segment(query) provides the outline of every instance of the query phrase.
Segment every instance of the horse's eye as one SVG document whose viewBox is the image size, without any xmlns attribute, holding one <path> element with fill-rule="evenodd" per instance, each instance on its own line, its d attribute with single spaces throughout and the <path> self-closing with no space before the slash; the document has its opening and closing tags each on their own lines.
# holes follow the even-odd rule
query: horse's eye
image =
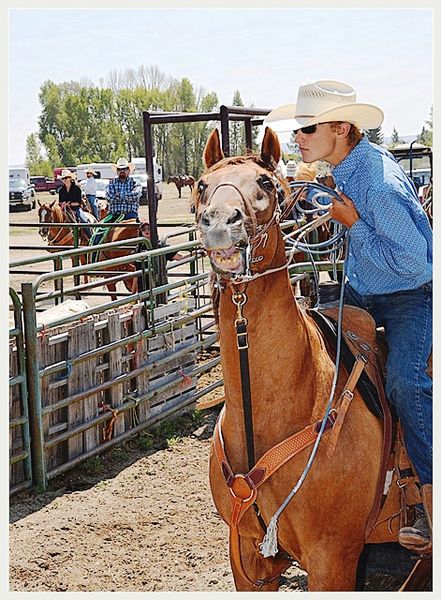
<svg viewBox="0 0 441 600">
<path fill-rule="evenodd" d="M 204 194 L 206 188 L 206 184 L 202 183 L 204 182 L 199 182 L 197 190 L 200 195 Z"/>
<path fill-rule="evenodd" d="M 262 188 L 263 187 L 266 191 L 270 191 L 270 192 L 274 190 L 274 185 L 272 181 L 269 177 L 265 176 L 262 176 L 259 182 Z"/>
</svg>

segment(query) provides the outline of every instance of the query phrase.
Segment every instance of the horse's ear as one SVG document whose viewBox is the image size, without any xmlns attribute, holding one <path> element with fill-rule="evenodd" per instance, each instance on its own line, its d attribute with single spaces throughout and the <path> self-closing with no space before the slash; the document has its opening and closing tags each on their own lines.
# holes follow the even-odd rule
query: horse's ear
<svg viewBox="0 0 441 600">
<path fill-rule="evenodd" d="M 40 201 L 38 197 L 37 199 L 37 203 L 40 208 L 42 206 Z"/>
<path fill-rule="evenodd" d="M 214 129 L 210 135 L 207 141 L 204 151 L 204 161 L 207 168 L 209 168 L 224 158 L 223 152 L 221 148 L 219 133 L 217 129 Z"/>
<path fill-rule="evenodd" d="M 266 127 L 261 149 L 261 156 L 262 160 L 272 168 L 276 167 L 280 160 L 281 154 L 281 150 L 280 143 L 278 137 L 270 127 Z"/>
<path fill-rule="evenodd" d="M 50 208 L 53 208 L 57 201 L 57 199 L 56 199 L 50 204 Z"/>
</svg>

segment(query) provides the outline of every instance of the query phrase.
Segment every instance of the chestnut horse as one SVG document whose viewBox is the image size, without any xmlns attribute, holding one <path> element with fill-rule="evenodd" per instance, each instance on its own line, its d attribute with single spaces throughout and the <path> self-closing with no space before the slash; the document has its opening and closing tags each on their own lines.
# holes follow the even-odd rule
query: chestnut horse
<svg viewBox="0 0 441 600">
<path fill-rule="evenodd" d="M 192 191 L 195 184 L 195 180 L 192 176 L 185 174 L 182 175 L 170 176 L 169 175 L 167 183 L 174 182 L 178 190 L 179 198 L 181 198 L 181 189 L 186 186 L 189 186 Z"/>
<path fill-rule="evenodd" d="M 38 213 L 39 224 L 43 225 L 39 228 L 39 233 L 43 240 L 47 242 L 48 246 L 48 251 L 53 252 L 58 252 L 57 246 L 74 246 L 74 236 L 72 229 L 65 227 L 61 228 L 56 226 L 57 223 L 66 223 L 70 222 L 65 212 L 60 205 L 57 200 L 47 204 L 37 200 L 39 206 Z M 79 236 L 79 245 L 87 245 L 88 239 L 80 229 Z M 91 213 L 86 213 L 91 223 L 96 222 L 95 218 Z M 86 264 L 86 260 L 83 254 L 80 258 L 81 264 Z M 74 266 L 74 261 L 71 262 Z"/>
<path fill-rule="evenodd" d="M 138 237 L 140 225 L 134 218 L 123 222 L 128 224 L 124 227 L 109 227 L 108 231 L 105 236 L 102 243 L 121 242 L 129 239 Z M 133 253 L 133 249 L 128 249 L 123 247 L 120 249 L 107 249 L 99 250 L 94 262 L 101 261 L 127 256 Z M 105 270 L 125 272 L 132 272 L 136 270 L 135 264 L 131 263 L 124 263 L 124 264 L 106 268 Z M 127 290 L 131 292 L 137 291 L 137 279 L 132 277 L 130 278 L 124 278 L 124 284 Z M 116 282 L 106 282 L 107 289 L 112 293 L 111 297 L 112 301 L 117 299 L 116 292 Z"/>
<path fill-rule="evenodd" d="M 289 281 L 284 243 L 279 225 L 275 169 L 282 154 L 277 136 L 267 127 L 260 155 L 224 158 L 217 130 L 212 132 L 203 153 L 207 169 L 199 180 L 193 193 L 202 244 L 208 252 L 217 283 L 220 348 L 225 390 L 225 404 L 216 427 L 210 457 L 210 484 L 215 505 L 223 520 L 230 524 L 230 558 L 236 589 L 270 591 L 278 590 L 280 573 L 287 568 L 286 555 L 262 548 L 265 558 L 259 550 L 264 534 L 262 523 L 267 526 L 295 486 L 299 489 L 280 515 L 276 532 L 279 547 L 308 571 L 308 587 L 310 591 L 354 590 L 358 560 L 365 544 L 365 529 L 375 498 L 379 479 L 382 445 L 382 426 L 380 420 L 370 413 L 356 389 L 333 455 L 327 456 L 329 430 L 325 430 L 306 476 L 302 480 L 311 452 L 311 445 L 302 448 L 276 470 L 265 453 L 298 431 L 316 432 L 325 415 L 333 384 L 335 367 L 325 348 L 322 336 L 310 316 L 298 306 Z M 343 368 L 335 390 L 338 398 L 349 376 Z M 247 350 L 249 380 L 244 377 L 243 348 Z M 248 385 L 251 405 L 242 402 Z"/>
<path fill-rule="evenodd" d="M 66 214 L 59 204 L 57 199 L 48 204 L 42 204 L 38 200 L 39 206 L 38 214 L 41 225 L 39 233 L 48 244 L 48 250 L 51 252 L 57 252 L 57 246 L 72 246 L 74 242 L 73 234 L 71 228 L 58 228 L 55 224 L 69 222 Z M 110 228 L 110 232 L 106 235 L 105 242 L 116 242 L 138 237 L 139 231 L 139 224 L 134 220 L 127 221 L 127 227 Z M 101 261 L 128 255 L 132 253 L 132 249 L 123 248 L 121 249 L 115 249 L 99 251 L 96 260 Z M 114 271 L 129 272 L 136 270 L 134 264 L 130 263 L 114 267 L 108 267 L 104 270 Z M 110 282 L 105 285 L 112 294 L 112 300 L 116 300 L 116 282 Z M 128 291 L 132 291 L 136 279 L 129 278 L 124 280 L 124 284 Z M 81 245 L 86 246 L 89 240 L 84 236 L 80 235 L 79 241 Z M 80 255 L 80 261 L 82 265 L 88 264 L 86 255 Z M 91 214 L 87 213 L 91 222 L 96 222 L 95 218 Z M 88 281 L 87 275 L 84 281 Z"/>
</svg>

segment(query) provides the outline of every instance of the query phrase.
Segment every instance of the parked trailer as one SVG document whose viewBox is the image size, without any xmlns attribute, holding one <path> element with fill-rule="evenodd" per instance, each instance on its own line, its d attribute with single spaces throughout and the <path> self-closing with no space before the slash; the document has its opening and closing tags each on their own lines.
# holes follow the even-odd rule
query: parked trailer
<svg viewBox="0 0 441 600">
<path fill-rule="evenodd" d="M 30 180 L 30 174 L 29 169 L 23 166 L 9 166 L 9 179 L 20 179 L 24 180 L 27 185 L 30 185 L 31 181 Z"/>
</svg>

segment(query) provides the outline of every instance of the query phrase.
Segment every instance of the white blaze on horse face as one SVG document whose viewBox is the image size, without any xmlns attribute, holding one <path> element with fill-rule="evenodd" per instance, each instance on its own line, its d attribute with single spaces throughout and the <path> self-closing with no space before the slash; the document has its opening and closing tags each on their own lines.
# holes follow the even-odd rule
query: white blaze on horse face
<svg viewBox="0 0 441 600">
<path fill-rule="evenodd" d="M 243 203 L 237 191 L 233 187 L 223 186 L 215 189 L 209 203 L 201 213 L 199 224 L 201 234 L 204 245 L 207 250 L 218 249 L 227 249 L 242 242 L 246 242 L 248 237 L 245 225 L 247 218 L 245 215 Z"/>
<path fill-rule="evenodd" d="M 40 213 L 41 221 L 39 222 L 46 222 L 46 220 L 47 210 L 43 208 Z"/>
</svg>

